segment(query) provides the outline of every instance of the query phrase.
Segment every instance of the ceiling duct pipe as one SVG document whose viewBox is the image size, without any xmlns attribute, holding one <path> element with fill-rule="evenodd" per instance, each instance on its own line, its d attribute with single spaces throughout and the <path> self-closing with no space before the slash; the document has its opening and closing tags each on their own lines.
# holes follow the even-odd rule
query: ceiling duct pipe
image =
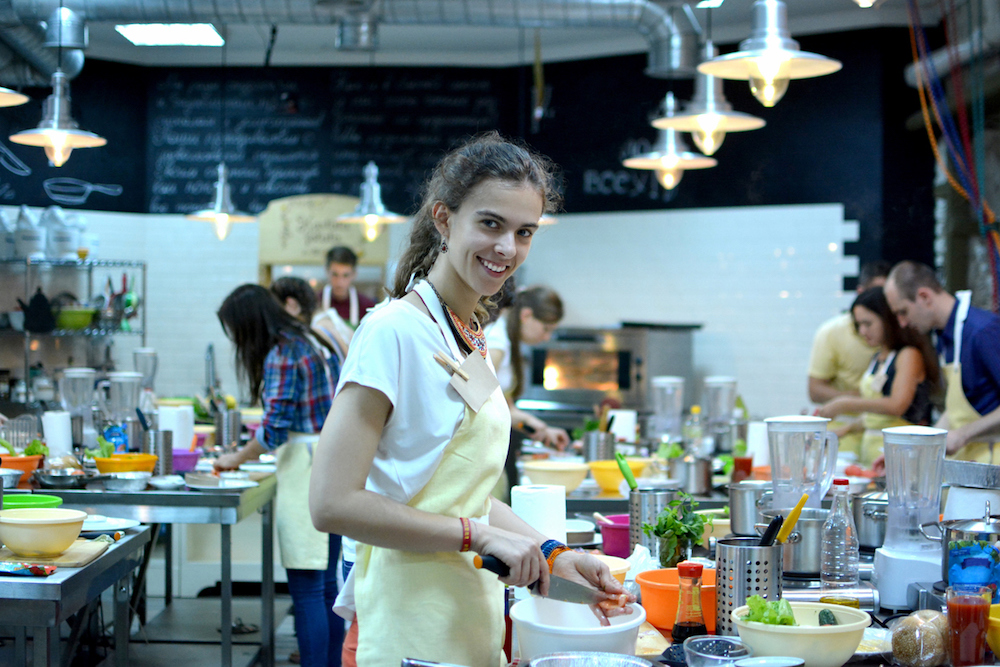
<svg viewBox="0 0 1000 667">
<path fill-rule="evenodd" d="M 0 41 L 0 86 L 12 88 L 31 87 L 42 87 L 50 85 L 50 80 L 33 67 L 19 55 L 10 49 L 7 45 Z"/>
<path fill-rule="evenodd" d="M 368 34 L 360 34 L 347 25 L 345 43 L 373 43 L 377 23 L 409 25 L 466 25 L 527 28 L 600 28 L 635 29 L 649 44 L 646 75 L 662 78 L 692 78 L 699 60 L 696 29 L 681 30 L 666 9 L 649 0 L 391 0 L 372 3 L 380 10 L 375 13 L 360 13 L 357 8 L 369 5 L 367 0 L 293 0 L 272 3 L 259 0 L 217 0 L 213 2 L 165 2 L 161 0 L 88 0 L 76 10 L 88 21 L 153 23 L 158 22 L 217 22 L 223 24 L 332 24 L 348 16 L 369 18 Z M 45 20 L 52 5 L 40 0 L 0 0 L 0 17 L 12 10 L 22 23 L 29 24 Z"/>
<path fill-rule="evenodd" d="M 40 32 L 26 26 L 0 26 L 0 39 L 42 76 L 46 86 L 59 65 L 59 55 L 56 49 L 46 47 L 43 40 L 43 36 Z M 72 79 L 82 70 L 84 62 L 84 55 L 81 49 L 64 49 L 62 51 L 62 70 L 66 75 L 68 79 Z M 27 83 L 23 85 L 33 85 Z"/>
</svg>

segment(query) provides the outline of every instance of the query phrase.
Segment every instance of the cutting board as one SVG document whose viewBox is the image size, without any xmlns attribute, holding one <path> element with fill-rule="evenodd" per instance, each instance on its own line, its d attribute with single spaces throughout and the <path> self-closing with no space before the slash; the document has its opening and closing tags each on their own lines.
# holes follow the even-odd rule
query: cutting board
<svg viewBox="0 0 1000 667">
<path fill-rule="evenodd" d="M 109 548 L 109 542 L 102 541 L 78 539 L 61 555 L 53 558 L 27 557 L 15 554 L 7 547 L 0 548 L 0 561 L 7 562 L 29 562 L 34 564 L 53 565 L 60 567 L 81 567 L 91 562 L 104 553 Z"/>
<path fill-rule="evenodd" d="M 647 622 L 643 622 L 639 629 L 635 655 L 649 660 L 655 664 L 658 657 L 669 647 L 670 643 L 656 628 Z"/>
</svg>

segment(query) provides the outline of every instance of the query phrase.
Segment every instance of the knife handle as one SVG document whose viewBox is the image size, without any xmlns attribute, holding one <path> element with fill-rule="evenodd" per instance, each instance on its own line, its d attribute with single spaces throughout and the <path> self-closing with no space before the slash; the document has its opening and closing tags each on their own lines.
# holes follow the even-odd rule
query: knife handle
<svg viewBox="0 0 1000 667">
<path fill-rule="evenodd" d="M 510 567 L 494 556 L 482 556 L 477 554 L 474 558 L 474 564 L 477 569 L 486 569 L 496 574 L 501 577 L 505 577 L 509 575 L 510 571 Z"/>
</svg>

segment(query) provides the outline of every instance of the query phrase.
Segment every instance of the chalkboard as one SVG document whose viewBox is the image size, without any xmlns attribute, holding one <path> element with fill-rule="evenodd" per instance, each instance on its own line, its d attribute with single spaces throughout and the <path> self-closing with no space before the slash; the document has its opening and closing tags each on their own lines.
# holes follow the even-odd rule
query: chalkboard
<svg viewBox="0 0 1000 667">
<path fill-rule="evenodd" d="M 390 209 L 403 214 L 413 211 L 421 184 L 441 155 L 461 139 L 481 131 L 506 128 L 503 102 L 514 80 L 510 70 L 417 68 L 362 68 L 323 70 L 298 68 L 227 70 L 176 69 L 155 71 L 149 85 L 147 156 L 148 210 L 152 213 L 185 213 L 202 208 L 212 199 L 218 161 L 223 158 L 229 168 L 233 201 L 238 208 L 259 214 L 272 199 L 314 193 L 359 194 L 363 166 L 371 159 L 379 166 L 383 200 Z"/>
</svg>

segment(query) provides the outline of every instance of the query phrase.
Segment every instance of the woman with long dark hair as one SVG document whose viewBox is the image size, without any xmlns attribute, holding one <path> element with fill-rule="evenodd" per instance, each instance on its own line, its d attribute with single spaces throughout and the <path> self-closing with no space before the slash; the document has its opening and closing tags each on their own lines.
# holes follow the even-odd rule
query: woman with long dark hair
<svg viewBox="0 0 1000 667">
<path fill-rule="evenodd" d="M 939 381 L 940 373 L 936 356 L 927 337 L 912 329 L 900 327 L 897 317 L 892 313 L 881 287 L 874 287 L 860 294 L 852 304 L 851 311 L 857 331 L 867 344 L 878 349 L 860 383 L 860 397 L 839 397 L 828 402 L 817 411 L 820 416 L 831 418 L 844 413 L 863 413 L 857 428 L 864 428 L 859 461 L 867 466 L 881 455 L 883 446 L 881 429 L 912 424 L 926 425 L 931 423 L 932 398 Z"/>
<path fill-rule="evenodd" d="M 345 535 L 345 561 L 349 561 L 347 545 L 356 539 L 354 562 L 336 608 L 355 620 L 345 641 L 344 664 L 396 667 L 406 658 L 464 665 L 497 665 L 501 662 L 504 625 L 504 583 L 521 587 L 537 582 L 542 594 L 547 593 L 550 572 L 600 590 L 611 601 L 623 590 L 600 560 L 571 550 L 534 530 L 490 494 L 500 476 L 508 446 L 510 412 L 489 361 L 482 323 L 495 295 L 526 259 L 541 215 L 555 204 L 556 194 L 547 161 L 492 133 L 473 139 L 446 155 L 434 170 L 413 223 L 409 243 L 398 265 L 390 301 L 368 312 L 354 336 L 316 456 L 309 498 L 316 527 Z M 511 568 L 503 579 L 474 566 L 473 552 L 494 556 Z"/>
<path fill-rule="evenodd" d="M 220 470 L 233 469 L 270 451 L 276 454 L 278 483 L 276 521 L 281 559 L 287 573 L 289 590 L 295 609 L 295 628 L 302 665 L 309 667 L 339 667 L 344 633 L 344 622 L 331 611 L 338 591 L 336 569 L 341 546 L 340 536 L 316 531 L 308 516 L 308 485 L 315 446 L 332 402 L 334 389 L 340 370 L 332 347 L 313 334 L 305 324 L 288 313 L 267 288 L 248 284 L 236 288 L 224 301 L 218 311 L 219 322 L 235 346 L 237 374 L 249 387 L 252 402 L 263 404 L 262 424 L 245 448 L 219 457 L 214 465 Z"/>
</svg>

